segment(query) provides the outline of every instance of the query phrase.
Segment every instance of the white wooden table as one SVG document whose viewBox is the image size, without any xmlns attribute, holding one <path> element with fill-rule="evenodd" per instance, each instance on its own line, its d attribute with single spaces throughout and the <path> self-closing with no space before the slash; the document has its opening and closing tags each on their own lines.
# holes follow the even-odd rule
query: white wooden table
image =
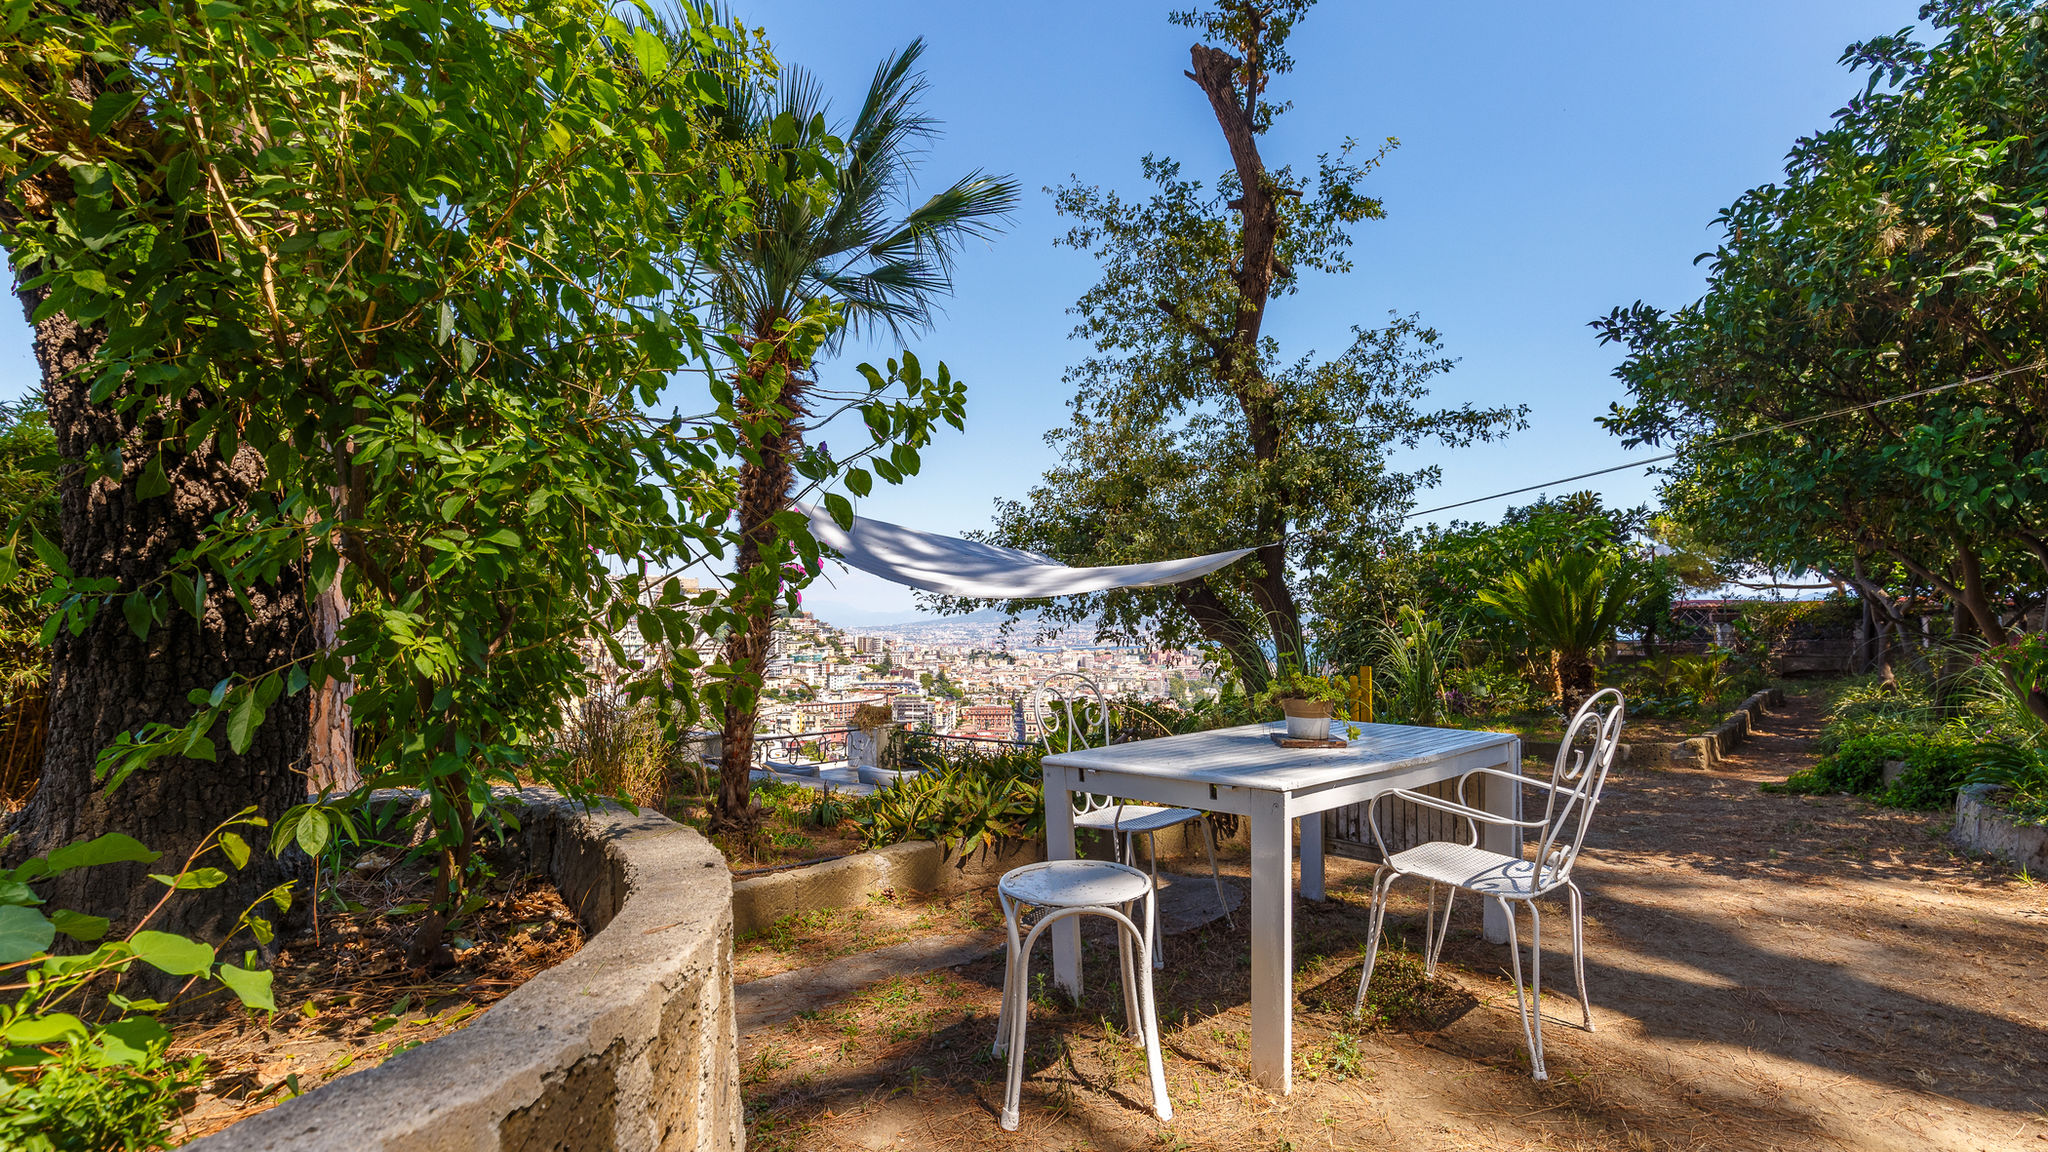
<svg viewBox="0 0 2048 1152">
<path fill-rule="evenodd" d="M 1487 766 L 1520 773 L 1520 740 L 1515 734 L 1336 722 L 1331 735 L 1342 738 L 1354 727 L 1358 734 L 1345 749 L 1282 749 L 1269 737 L 1285 725 L 1252 725 L 1060 753 L 1043 758 L 1049 858 L 1075 857 L 1071 793 L 1092 792 L 1141 802 L 1235 814 L 1248 820 L 1252 857 L 1250 901 L 1252 951 L 1250 1064 L 1255 1080 L 1272 1091 L 1291 1092 L 1293 824 L 1301 820 L 1301 895 L 1322 900 L 1322 811 L 1364 801 L 1391 788 L 1420 788 Z M 1070 996 L 1080 997 L 1081 971 L 1078 923 L 1073 918 L 1052 927 L 1055 980 Z M 1521 787 L 1483 776 L 1488 783 L 1480 804 L 1494 814 L 1518 818 Z M 1481 825 L 1482 847 L 1518 856 L 1521 847 L 1518 829 Z M 1510 926 L 1497 908 L 1485 907 L 1485 938 L 1504 943 Z"/>
</svg>

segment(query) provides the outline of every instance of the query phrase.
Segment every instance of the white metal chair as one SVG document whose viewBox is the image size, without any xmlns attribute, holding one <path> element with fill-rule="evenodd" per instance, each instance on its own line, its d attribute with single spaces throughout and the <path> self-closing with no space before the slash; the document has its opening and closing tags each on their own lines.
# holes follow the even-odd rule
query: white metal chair
<svg viewBox="0 0 2048 1152">
<path fill-rule="evenodd" d="M 1132 905 L 1141 902 L 1148 906 L 1139 913 L 1149 918 L 1156 898 L 1153 880 L 1143 872 L 1118 862 L 1067 859 L 1026 865 L 1007 872 L 997 886 L 1008 929 L 1006 974 L 993 1053 L 998 1057 L 1008 1054 L 1005 1100 L 1000 1117 L 1002 1129 L 1016 1130 L 1026 1047 L 1024 1041 L 1029 995 L 1029 957 L 1041 933 L 1054 922 L 1074 916 L 1097 915 L 1112 920 L 1117 928 L 1127 1029 L 1145 1049 L 1154 1113 L 1163 1122 L 1173 1118 L 1164 1078 L 1146 937 L 1131 917 Z M 1044 912 L 1020 939 L 1020 918 L 1027 906 Z"/>
<path fill-rule="evenodd" d="M 1109 795 L 1078 793 L 1073 798 L 1074 828 L 1105 832 L 1111 836 L 1113 853 L 1118 862 L 1135 865 L 1135 837 L 1147 837 L 1150 873 L 1156 885 L 1158 868 L 1156 833 L 1192 822 L 1199 823 L 1217 897 L 1229 925 L 1234 929 L 1234 920 L 1224 895 L 1216 858 L 1213 829 L 1202 810 L 1124 803 Z M 1080 673 L 1056 673 L 1039 682 L 1033 694 L 1033 714 L 1042 744 L 1048 754 L 1110 744 L 1110 709 L 1105 695 L 1095 680 Z M 1163 968 L 1165 948 L 1156 900 L 1146 929 L 1154 967 Z M 1090 734 L 1100 730 L 1100 742 L 1089 744 Z M 1058 681 L 1068 681 L 1065 692 L 1052 687 Z"/>
<path fill-rule="evenodd" d="M 1536 899 L 1562 888 L 1568 893 L 1571 917 L 1573 962 L 1585 1030 L 1593 1031 L 1583 960 L 1582 894 L 1570 876 L 1618 747 L 1625 703 L 1618 690 L 1604 689 L 1586 701 L 1567 728 L 1549 782 L 1493 768 L 1478 769 L 1459 779 L 1456 801 L 1398 788 L 1375 797 L 1367 807 L 1368 825 L 1385 862 L 1374 881 L 1369 944 L 1354 1013 L 1361 1012 L 1376 960 L 1390 889 L 1396 880 L 1412 877 L 1429 883 L 1429 909 L 1424 941 L 1426 975 L 1432 976 L 1448 930 L 1451 901 L 1460 889 L 1497 902 L 1509 920 L 1512 970 L 1535 1080 L 1546 1080 L 1541 1027 L 1541 922 Z M 1389 854 L 1379 826 L 1378 803 L 1388 796 L 1464 818 L 1468 832 L 1467 842 L 1434 841 Z M 1465 801 L 1465 782 L 1483 774 L 1545 791 L 1545 806 L 1541 819 L 1509 819 L 1473 806 Z M 1509 826 L 1537 834 L 1533 861 L 1478 848 L 1480 823 Z M 1527 904 L 1532 922 L 1530 993 L 1524 997 L 1515 902 Z M 1442 929 L 1436 923 L 1436 892 L 1439 885 L 1447 889 Z"/>
</svg>

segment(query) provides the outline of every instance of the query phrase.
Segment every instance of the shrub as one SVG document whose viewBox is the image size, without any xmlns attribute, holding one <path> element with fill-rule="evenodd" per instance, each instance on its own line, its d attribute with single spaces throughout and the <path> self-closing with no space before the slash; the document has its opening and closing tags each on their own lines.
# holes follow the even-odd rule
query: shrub
<svg viewBox="0 0 2048 1152">
<path fill-rule="evenodd" d="M 1989 743 L 1981 746 L 1979 763 L 1967 778 L 1970 784 L 1990 784 L 2006 791 L 1996 801 L 2017 824 L 2048 825 L 2048 752 L 2006 743 Z"/>
<path fill-rule="evenodd" d="M 1938 808 L 1952 803 L 1956 792 L 1982 757 L 1981 744 L 1959 733 L 1890 732 L 1865 734 L 1844 740 L 1835 751 L 1822 757 L 1814 767 L 1795 772 L 1778 790 L 1796 793 L 1843 792 L 1868 796 L 1884 806 L 1907 808 Z M 1883 784 L 1884 762 L 1902 760 L 1906 768 L 1891 785 Z"/>
<path fill-rule="evenodd" d="M 167 1142 L 179 1095 L 200 1080 L 203 1060 L 168 1058 L 169 1033 L 155 1017 L 171 1005 L 107 992 L 105 1010 L 89 1017 L 78 1012 L 89 985 L 120 987 L 121 976 L 140 964 L 195 985 L 218 981 L 250 1008 L 275 1013 L 271 972 L 256 968 L 254 949 L 244 952 L 241 965 L 220 962 L 213 944 L 148 928 L 161 903 L 122 939 L 106 940 L 110 925 L 105 918 L 45 907 L 34 886 L 69 870 L 126 862 L 153 863 L 160 855 L 121 833 L 110 833 L 29 859 L 0 874 L 0 981 L 14 996 L 0 1004 L 0 1148 L 58 1152 L 156 1148 Z M 239 871 L 253 851 L 237 830 L 263 826 L 250 808 L 215 828 L 174 875 L 152 874 L 148 883 L 166 886 L 165 900 L 183 891 L 216 887 L 228 880 L 225 871 L 199 863 L 214 852 Z M 289 905 L 289 883 L 265 894 L 230 926 L 229 942 L 244 932 L 265 945 L 273 938 L 273 927 L 260 913 L 266 904 Z M 85 953 L 60 955 L 51 951 L 59 935 L 93 948 Z"/>
<path fill-rule="evenodd" d="M 974 751 L 945 755 L 933 750 L 919 750 L 922 774 L 878 791 L 857 805 L 854 818 L 865 846 L 871 848 L 913 840 L 936 840 L 949 853 L 965 858 L 986 847 L 1003 847 L 1018 841 L 1035 840 L 1043 834 L 1045 815 L 1039 754 L 1035 748 L 993 753 Z"/>
</svg>

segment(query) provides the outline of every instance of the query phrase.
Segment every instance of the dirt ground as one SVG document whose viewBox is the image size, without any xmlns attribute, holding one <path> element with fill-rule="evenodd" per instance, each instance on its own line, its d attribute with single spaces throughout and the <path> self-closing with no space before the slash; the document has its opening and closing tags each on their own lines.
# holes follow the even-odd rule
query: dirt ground
<svg viewBox="0 0 2048 1152">
<path fill-rule="evenodd" d="M 1432 1149 L 1925 1149 L 2048 1150 L 2048 887 L 1948 847 L 1944 815 L 1887 811 L 1847 797 L 1772 796 L 1757 788 L 1811 762 L 1819 700 L 1800 696 L 1715 771 L 1618 768 L 1577 872 L 1587 895 L 1587 965 L 1597 1031 L 1577 1030 L 1563 901 L 1545 919 L 1547 1085 L 1529 1079 L 1504 947 L 1480 940 L 1478 908 L 1461 904 L 1436 986 L 1422 985 L 1414 959 L 1398 953 L 1375 975 L 1373 1024 L 1350 1023 L 1370 866 L 1332 860 L 1332 900 L 1296 905 L 1295 1092 L 1276 1098 L 1247 1080 L 1249 958 L 1244 917 L 1174 938 L 1159 994 L 1175 1120 L 1161 1125 L 1149 1113 L 1140 1052 L 1122 1037 L 1113 955 L 1098 941 L 1081 1007 L 1040 994 L 1032 1011 L 1020 1132 L 997 1128 L 1003 1068 L 988 1056 L 1002 960 L 885 981 L 756 1036 L 742 1050 L 751 1149 Z M 1422 917 L 1419 886 L 1398 897 L 1389 930 L 1416 942 Z"/>
<path fill-rule="evenodd" d="M 454 944 L 458 967 L 430 974 L 407 969 L 402 957 L 430 886 L 424 872 L 388 867 L 350 870 L 340 889 L 350 910 L 322 909 L 317 940 L 311 930 L 282 949 L 273 967 L 278 1014 L 267 1018 L 245 1010 L 233 1000 L 215 994 L 190 1014 L 165 1019 L 173 1030 L 172 1057 L 198 1053 L 207 1059 L 207 1078 L 180 1119 L 180 1139 L 197 1139 L 339 1077 L 376 1066 L 393 1055 L 457 1030 L 533 976 L 577 952 L 585 936 L 554 886 L 538 876 L 506 877 L 491 882 L 491 902 L 458 927 Z"/>
</svg>

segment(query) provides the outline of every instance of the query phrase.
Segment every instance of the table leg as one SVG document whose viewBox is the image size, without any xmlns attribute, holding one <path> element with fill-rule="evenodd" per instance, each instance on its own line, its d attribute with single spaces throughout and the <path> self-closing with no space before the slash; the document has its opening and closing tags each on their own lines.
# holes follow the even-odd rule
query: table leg
<svg viewBox="0 0 2048 1152">
<path fill-rule="evenodd" d="M 1269 1090 L 1283 1095 L 1291 1091 L 1292 830 L 1282 793 L 1254 792 L 1248 816 L 1252 854 L 1250 898 L 1251 910 L 1251 1069 L 1254 1080 Z"/>
<path fill-rule="evenodd" d="M 1512 819 L 1520 819 L 1521 786 L 1496 777 L 1484 776 L 1484 807 L 1490 813 Z M 1481 846 L 1487 850 L 1517 857 L 1521 856 L 1522 842 L 1521 829 L 1501 825 L 1481 824 Z M 1509 940 L 1513 929 L 1512 924 L 1497 901 L 1483 901 L 1483 937 L 1489 943 L 1504 943 Z M 1521 770 L 1521 745 L 1518 739 L 1511 745 L 1506 770 L 1519 775 Z"/>
<path fill-rule="evenodd" d="M 1300 835 L 1300 894 L 1305 900 L 1320 901 L 1325 900 L 1324 873 L 1323 822 L 1322 812 L 1299 817 Z"/>
<path fill-rule="evenodd" d="M 1072 800 L 1069 788 L 1069 769 L 1046 768 L 1044 772 L 1044 794 L 1046 805 L 1046 839 L 1048 860 L 1067 860 L 1076 858 Z M 1070 916 L 1054 924 L 1051 929 L 1055 985 L 1065 991 L 1077 1003 L 1082 997 L 1082 980 L 1079 917 Z"/>
</svg>

